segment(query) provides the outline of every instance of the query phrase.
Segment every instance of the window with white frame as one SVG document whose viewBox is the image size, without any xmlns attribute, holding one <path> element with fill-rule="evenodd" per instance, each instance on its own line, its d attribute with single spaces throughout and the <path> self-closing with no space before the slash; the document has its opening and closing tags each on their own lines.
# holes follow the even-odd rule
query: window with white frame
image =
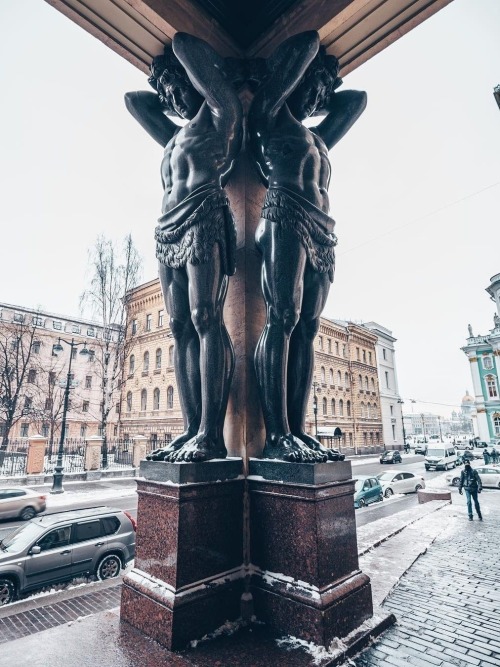
<svg viewBox="0 0 500 667">
<path fill-rule="evenodd" d="M 495 376 L 491 375 L 487 375 L 486 378 L 487 389 L 489 398 L 496 398 L 498 397 L 498 393 L 497 384 Z"/>
<path fill-rule="evenodd" d="M 41 343 L 40 341 L 34 341 L 33 346 L 33 353 L 38 354 L 40 353 Z"/>
<path fill-rule="evenodd" d="M 164 310 L 163 309 L 158 311 L 158 321 L 157 326 L 159 327 L 163 327 L 164 314 Z"/>
<path fill-rule="evenodd" d="M 162 352 L 161 348 L 157 348 L 155 356 L 155 366 L 156 370 L 160 370 L 161 368 L 162 356 Z"/>
<path fill-rule="evenodd" d="M 154 389 L 153 398 L 153 410 L 158 411 L 160 407 L 160 391 L 159 387 Z"/>
<path fill-rule="evenodd" d="M 151 314 L 147 314 L 146 319 L 146 331 L 151 331 L 152 321 L 152 316 Z"/>
<path fill-rule="evenodd" d="M 494 430 L 495 436 L 500 436 L 500 416 L 494 416 L 493 420 Z"/>
<path fill-rule="evenodd" d="M 43 318 L 40 316 L 37 315 L 32 317 L 32 322 L 34 326 L 43 326 Z"/>
<path fill-rule="evenodd" d="M 53 321 L 53 329 L 56 330 L 62 330 L 62 322 L 60 321 Z"/>
</svg>

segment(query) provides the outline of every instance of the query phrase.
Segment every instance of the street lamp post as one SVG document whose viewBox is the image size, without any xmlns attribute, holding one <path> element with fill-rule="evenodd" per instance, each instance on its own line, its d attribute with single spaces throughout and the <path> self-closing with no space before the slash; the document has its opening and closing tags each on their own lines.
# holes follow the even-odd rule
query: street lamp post
<svg viewBox="0 0 500 667">
<path fill-rule="evenodd" d="M 422 425 L 422 430 L 424 439 L 424 443 L 428 442 L 427 441 L 425 427 L 425 422 L 424 413 L 421 413 Z"/>
<path fill-rule="evenodd" d="M 406 445 L 406 438 L 404 422 L 403 409 L 402 405 L 403 406 L 404 402 L 402 399 L 398 399 L 397 403 L 401 405 L 401 417 L 402 421 L 403 441 L 403 446 L 405 449 Z"/>
<path fill-rule="evenodd" d="M 314 380 L 313 385 L 313 392 L 314 390 L 313 399 L 313 408 L 315 427 L 315 434 L 316 440 L 318 437 L 318 429 L 317 416 L 318 404 L 317 400 L 316 389 L 317 384 Z"/>
<path fill-rule="evenodd" d="M 441 418 L 442 417 L 438 416 L 438 421 L 440 437 L 440 441 L 443 442 L 442 434 L 441 423 Z"/>
<path fill-rule="evenodd" d="M 57 460 L 53 476 L 53 485 L 51 489 L 51 494 L 63 493 L 64 491 L 62 484 L 63 476 L 63 464 L 64 444 L 66 428 L 66 422 L 71 381 L 71 370 L 73 355 L 73 349 L 76 349 L 79 345 L 83 345 L 83 349 L 80 352 L 81 355 L 88 356 L 89 352 L 85 342 L 76 342 L 73 338 L 70 342 L 59 337 L 59 342 L 53 346 L 53 354 L 57 354 L 63 351 L 62 342 L 70 346 L 70 357 L 64 395 L 63 411 L 60 437 Z"/>
</svg>

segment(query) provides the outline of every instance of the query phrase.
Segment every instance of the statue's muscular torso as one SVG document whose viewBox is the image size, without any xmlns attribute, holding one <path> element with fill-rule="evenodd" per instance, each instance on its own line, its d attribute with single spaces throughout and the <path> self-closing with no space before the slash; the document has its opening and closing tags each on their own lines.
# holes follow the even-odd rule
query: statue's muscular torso
<svg viewBox="0 0 500 667">
<path fill-rule="evenodd" d="M 166 146 L 161 166 L 162 181 L 164 186 L 164 194 L 161 213 L 165 213 L 177 205 L 198 188 L 211 185 L 219 186 L 224 175 L 229 171 L 231 160 L 227 155 L 227 143 L 219 130 L 214 127 L 212 117 L 208 106 L 204 103 L 195 118 L 190 121 L 176 132 Z"/>
<path fill-rule="evenodd" d="M 327 214 L 329 210 L 328 188 L 330 179 L 330 166 L 327 147 L 321 138 L 294 118 L 286 106 L 280 112 L 272 127 L 267 127 L 256 140 L 261 144 L 260 168 L 270 187 L 285 187 L 297 193 Z"/>
</svg>

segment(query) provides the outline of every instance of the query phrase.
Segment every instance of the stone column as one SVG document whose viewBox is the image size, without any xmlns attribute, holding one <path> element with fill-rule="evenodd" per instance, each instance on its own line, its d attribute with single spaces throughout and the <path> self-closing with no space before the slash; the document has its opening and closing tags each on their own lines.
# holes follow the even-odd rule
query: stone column
<svg viewBox="0 0 500 667">
<path fill-rule="evenodd" d="M 39 475 L 43 473 L 44 469 L 44 460 L 46 448 L 48 440 L 47 438 L 40 435 L 35 435 L 28 438 L 28 454 L 26 471 L 28 475 Z"/>
<path fill-rule="evenodd" d="M 250 461 L 249 491 L 250 497 L 250 545 L 252 569 L 251 587 L 256 618 L 280 633 L 288 634 L 319 645 L 328 646 L 335 637 L 344 638 L 373 615 L 370 578 L 359 570 L 353 496 L 354 488 L 350 462 L 299 464 L 255 459 Z"/>
<path fill-rule="evenodd" d="M 133 467 L 138 468 L 140 467 L 140 462 L 146 458 L 147 444 L 147 439 L 144 435 L 132 436 L 133 447 L 132 462 Z"/>
<path fill-rule="evenodd" d="M 170 463 L 155 461 L 142 461 L 140 470 L 141 476 L 137 481 L 138 501 L 135 566 L 123 580 L 120 618 L 169 649 L 182 649 L 192 640 L 200 638 L 229 621 L 239 619 L 245 572 L 243 561 L 243 504 L 244 482 L 241 476 L 242 460 L 234 458 L 203 463 Z"/>
<path fill-rule="evenodd" d="M 84 471 L 93 471 L 100 470 L 101 460 L 101 452 L 103 440 L 103 437 L 99 436 L 90 436 L 85 442 Z"/>
</svg>

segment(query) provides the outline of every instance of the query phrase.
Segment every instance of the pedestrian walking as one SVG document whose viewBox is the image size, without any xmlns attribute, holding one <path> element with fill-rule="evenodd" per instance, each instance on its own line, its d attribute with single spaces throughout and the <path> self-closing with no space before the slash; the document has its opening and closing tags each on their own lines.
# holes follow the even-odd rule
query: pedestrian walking
<svg viewBox="0 0 500 667">
<path fill-rule="evenodd" d="M 480 521 L 482 521 L 482 516 L 477 494 L 481 493 L 482 487 L 481 480 L 477 471 L 472 468 L 469 460 L 465 460 L 464 468 L 462 471 L 459 486 L 459 492 L 462 496 L 463 490 L 465 490 L 469 520 L 473 521 L 472 505 L 472 501 L 474 502 L 474 506 Z"/>
<path fill-rule="evenodd" d="M 490 455 L 487 450 L 486 447 L 483 451 L 483 457 L 485 465 L 488 465 L 490 462 Z M 493 451 L 492 453 L 492 459 L 493 457 Z"/>
<path fill-rule="evenodd" d="M 497 464 L 499 459 L 499 452 L 493 447 L 491 454 L 492 462 L 495 464 Z"/>
</svg>

